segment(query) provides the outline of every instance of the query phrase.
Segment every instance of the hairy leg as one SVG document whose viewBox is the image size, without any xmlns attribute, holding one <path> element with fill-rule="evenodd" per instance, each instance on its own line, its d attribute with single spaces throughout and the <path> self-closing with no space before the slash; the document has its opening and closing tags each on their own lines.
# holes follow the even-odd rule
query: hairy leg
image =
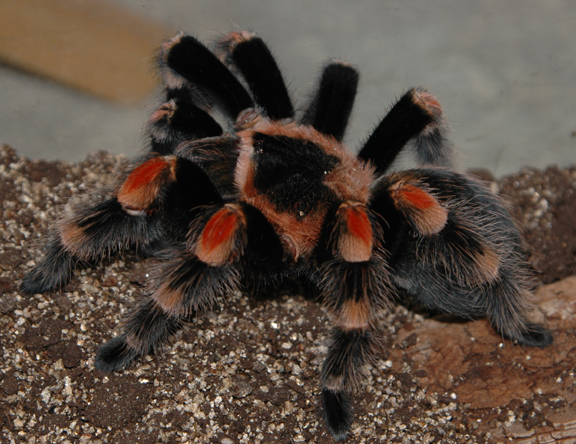
<svg viewBox="0 0 576 444">
<path fill-rule="evenodd" d="M 250 32 L 239 31 L 230 33 L 218 42 L 216 53 L 229 68 L 243 77 L 251 92 L 257 105 L 262 109 L 264 115 L 273 120 L 290 119 L 294 118 L 294 110 L 281 72 L 269 49 L 261 38 Z"/>
<path fill-rule="evenodd" d="M 97 261 L 108 255 L 134 247 L 148 255 L 171 239 L 185 239 L 192 212 L 196 207 L 221 202 L 221 197 L 207 176 L 199 167 L 188 160 L 171 156 L 146 156 L 127 176 L 120 186 L 103 201 L 92 205 L 82 202 L 70 204 L 56 227 L 56 232 L 48 239 L 46 255 L 24 279 L 21 285 L 22 291 L 28 294 L 52 291 L 66 284 L 77 265 Z M 170 219 L 169 225 L 163 222 Z"/>
<path fill-rule="evenodd" d="M 350 403 L 350 392 L 357 388 L 362 378 L 361 369 L 370 360 L 377 335 L 378 320 L 389 305 L 394 293 L 383 254 L 381 233 L 370 211 L 361 204 L 353 202 L 343 202 L 330 217 L 322 233 L 317 254 L 318 259 L 321 263 L 316 280 L 322 293 L 324 303 L 332 315 L 334 326 L 332 330 L 328 353 L 322 368 L 322 401 L 325 420 L 328 428 L 337 440 L 345 438 L 350 429 L 352 418 L 352 409 Z"/>
<path fill-rule="evenodd" d="M 345 62 L 333 61 L 324 67 L 318 87 L 302 118 L 300 123 L 304 125 L 310 125 L 319 131 L 342 141 L 355 100 L 359 78 L 359 73 L 355 68 Z"/>
<path fill-rule="evenodd" d="M 122 334 L 99 349 L 95 364 L 98 369 L 106 371 L 115 371 L 128 366 L 135 359 L 158 350 L 184 324 L 185 320 L 212 307 L 218 295 L 231 293 L 239 288 L 241 274 L 258 267 L 252 274 L 262 273 L 268 275 L 278 272 L 282 265 L 283 251 L 279 240 L 272 228 L 262 215 L 252 206 L 240 204 L 226 204 L 213 206 L 200 213 L 192 223 L 185 243 L 178 243 L 163 253 L 162 263 L 154 274 L 149 294 L 136 308 L 127 321 Z"/>
<path fill-rule="evenodd" d="M 421 88 L 413 88 L 403 95 L 389 111 L 380 123 L 373 131 L 368 139 L 360 150 L 358 156 L 365 161 L 369 161 L 375 165 L 379 174 L 387 170 L 410 139 L 415 141 L 418 161 L 422 164 L 441 166 L 451 166 L 452 150 L 445 136 L 446 130 L 442 108 L 435 97 Z"/>
</svg>

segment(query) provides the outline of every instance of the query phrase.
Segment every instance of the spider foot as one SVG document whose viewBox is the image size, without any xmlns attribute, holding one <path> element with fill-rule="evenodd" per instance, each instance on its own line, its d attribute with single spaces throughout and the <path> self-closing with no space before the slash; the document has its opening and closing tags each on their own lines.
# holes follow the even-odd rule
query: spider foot
<svg viewBox="0 0 576 444">
<path fill-rule="evenodd" d="M 528 329 L 520 334 L 516 339 L 518 343 L 526 346 L 543 348 L 551 344 L 553 340 L 552 335 L 547 329 L 540 325 L 534 324 L 529 324 Z"/>
<path fill-rule="evenodd" d="M 111 340 L 103 346 L 99 348 L 95 361 L 95 368 L 102 371 L 109 372 L 113 372 L 127 367 L 137 358 L 142 354 L 139 351 L 129 346 L 126 340 L 127 335 L 121 335 Z"/>
<path fill-rule="evenodd" d="M 346 438 L 350 429 L 352 421 L 352 411 L 350 405 L 349 396 L 340 391 L 332 391 L 328 389 L 322 389 L 322 402 L 325 421 L 330 432 L 337 441 L 342 440 Z"/>
<path fill-rule="evenodd" d="M 69 281 L 71 275 L 68 270 L 63 270 L 63 273 L 53 274 L 45 272 L 43 267 L 41 266 L 36 268 L 31 272 L 25 276 L 20 285 L 20 290 L 27 295 L 33 295 L 39 293 L 48 293 L 53 292 L 62 287 Z"/>
<path fill-rule="evenodd" d="M 63 247 L 56 239 L 52 239 L 48 245 L 48 252 L 45 258 L 29 273 L 23 279 L 20 286 L 20 290 L 27 295 L 32 295 L 38 293 L 52 292 L 66 285 L 72 276 L 72 270 L 78 261 L 67 251 Z"/>
</svg>

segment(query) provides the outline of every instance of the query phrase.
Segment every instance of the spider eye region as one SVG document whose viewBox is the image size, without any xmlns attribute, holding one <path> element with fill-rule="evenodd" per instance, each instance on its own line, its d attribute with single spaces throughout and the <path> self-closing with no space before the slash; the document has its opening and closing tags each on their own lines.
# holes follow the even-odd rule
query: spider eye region
<svg viewBox="0 0 576 444">
<path fill-rule="evenodd" d="M 254 171 L 254 185 L 258 192 L 266 196 L 270 202 L 280 210 L 308 214 L 321 200 L 329 200 L 332 193 L 322 181 L 328 172 L 332 171 L 339 161 L 336 157 L 328 154 L 320 147 L 310 140 L 280 135 L 271 135 L 260 133 L 255 133 L 253 139 L 254 155 L 253 159 Z"/>
</svg>

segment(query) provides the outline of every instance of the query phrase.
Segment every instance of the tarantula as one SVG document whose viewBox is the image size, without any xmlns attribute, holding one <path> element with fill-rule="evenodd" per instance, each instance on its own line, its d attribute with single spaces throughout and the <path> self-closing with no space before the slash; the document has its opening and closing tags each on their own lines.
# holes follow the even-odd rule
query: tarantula
<svg viewBox="0 0 576 444">
<path fill-rule="evenodd" d="M 46 256 L 24 279 L 20 289 L 27 294 L 54 291 L 68 282 L 74 269 L 130 247 L 159 258 L 159 266 L 152 279 L 149 294 L 130 315 L 121 334 L 99 349 L 94 366 L 103 371 L 115 371 L 158 349 L 190 316 L 210 307 L 217 295 L 235 290 L 243 284 L 273 284 L 286 275 L 304 276 L 316 284 L 333 322 L 328 353 L 321 372 L 323 413 L 328 429 L 337 440 L 346 436 L 353 421 L 349 394 L 361 379 L 361 368 L 371 356 L 381 318 L 403 289 L 428 308 L 468 318 L 486 316 L 500 335 L 524 345 L 542 347 L 551 343 L 551 333 L 530 320 L 534 274 L 527 261 L 527 252 L 515 224 L 502 201 L 474 179 L 449 169 L 451 154 L 443 112 L 436 98 L 421 87 L 408 90 L 389 110 L 355 156 L 344 149 L 342 141 L 355 98 L 359 76 L 357 70 L 346 62 L 332 61 L 323 68 L 319 84 L 302 116 L 297 118 L 282 75 L 266 44 L 251 32 L 232 32 L 219 41 L 213 53 L 191 35 L 180 34 L 164 42 L 158 60 L 165 87 L 165 101 L 152 114 L 148 123 L 151 151 L 134 161 L 105 200 L 94 205 L 70 204 L 47 242 Z M 421 168 L 389 173 L 394 160 L 411 139 Z"/>
</svg>

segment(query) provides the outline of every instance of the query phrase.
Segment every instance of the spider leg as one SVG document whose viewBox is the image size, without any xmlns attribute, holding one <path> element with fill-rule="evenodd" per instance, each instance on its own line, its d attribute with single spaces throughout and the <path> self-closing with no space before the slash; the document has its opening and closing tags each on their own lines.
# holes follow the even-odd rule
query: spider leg
<svg viewBox="0 0 576 444">
<path fill-rule="evenodd" d="M 185 142 L 179 145 L 175 151 L 175 155 L 186 159 L 197 165 L 206 173 L 221 195 L 225 198 L 230 198 L 235 196 L 237 192 L 234 182 L 235 173 L 239 152 L 239 138 L 231 136 L 220 136 L 207 138 Z"/>
<path fill-rule="evenodd" d="M 116 197 L 114 196 L 91 207 L 81 203 L 69 205 L 65 214 L 57 224 L 56 231 L 50 235 L 46 243 L 46 252 L 44 258 L 24 277 L 20 289 L 27 294 L 50 292 L 64 286 L 70 279 L 74 269 L 100 259 L 107 254 L 124 249 L 131 245 L 136 245 L 144 252 L 163 236 L 159 218 L 143 215 L 135 216 L 126 212 Z"/>
<path fill-rule="evenodd" d="M 532 308 L 531 300 L 534 280 L 519 233 L 509 213 L 501 201 L 480 184 L 458 173 L 440 169 L 417 169 L 382 177 L 373 188 L 373 196 L 370 208 L 382 217 L 381 226 L 384 232 L 383 237 L 396 285 L 414 295 L 418 301 L 433 309 L 463 317 L 473 318 L 486 316 L 498 332 L 507 338 L 525 345 L 544 347 L 552 341 L 550 333 L 530 320 Z"/>
<path fill-rule="evenodd" d="M 230 33 L 218 42 L 216 53 L 225 64 L 231 69 L 238 72 L 245 80 L 252 94 L 257 105 L 263 109 L 265 115 L 273 120 L 290 119 L 294 118 L 294 109 L 285 83 L 281 72 L 273 56 L 263 40 L 253 33 L 242 31 Z"/>
<path fill-rule="evenodd" d="M 223 129 L 213 116 L 215 112 L 214 105 L 220 108 L 234 124 L 241 111 L 253 106 L 252 100 L 244 88 L 222 62 L 209 50 L 193 37 L 184 34 L 180 34 L 164 42 L 158 60 L 159 69 L 165 86 L 166 101 L 156 109 L 149 120 L 147 127 L 151 137 L 151 150 L 163 155 L 171 154 L 180 143 L 203 138 L 222 136 Z"/>
<path fill-rule="evenodd" d="M 300 122 L 304 125 L 310 125 L 319 131 L 340 141 L 343 139 L 344 135 L 355 100 L 359 78 L 359 74 L 357 70 L 347 63 L 340 61 L 333 61 L 324 67 L 318 87 Z"/>
<path fill-rule="evenodd" d="M 151 296 L 141 301 L 126 323 L 122 334 L 100 347 L 96 357 L 95 368 L 104 371 L 116 371 L 129 366 L 133 360 L 156 351 L 184 324 L 184 319 L 198 310 L 210 307 L 214 302 L 217 294 L 235 291 L 238 287 L 238 272 L 229 264 L 214 268 L 202 262 L 192 253 L 180 248 L 174 248 L 165 254 L 167 260 L 161 269 L 158 277 L 162 283 L 153 291 Z"/>
<path fill-rule="evenodd" d="M 282 270 L 283 249 L 276 233 L 260 212 L 247 204 L 227 204 L 209 207 L 192 222 L 186 243 L 181 243 L 168 250 L 154 280 L 157 284 L 151 290 L 151 295 L 140 303 L 127 322 L 123 333 L 100 348 L 95 361 L 96 368 L 105 371 L 115 371 L 127 366 L 136 358 L 157 351 L 184 323 L 192 315 L 206 310 L 214 305 L 217 295 L 236 291 L 240 284 L 240 275 L 252 270 L 253 277 L 259 274 L 272 275 Z"/>
<path fill-rule="evenodd" d="M 147 156 L 126 178 L 121 185 L 108 199 L 91 206 L 81 203 L 69 206 L 58 224 L 56 233 L 48 239 L 46 256 L 23 280 L 21 288 L 24 293 L 31 294 L 52 291 L 66 284 L 76 266 L 96 261 L 107 255 L 135 246 L 140 251 L 150 254 L 165 243 L 168 238 L 184 239 L 187 232 L 189 210 L 199 206 L 221 202 L 221 197 L 204 172 L 190 161 L 172 156 Z M 170 224 L 163 223 L 164 218 L 169 218 Z"/>
<path fill-rule="evenodd" d="M 172 89 L 189 89 L 196 98 L 195 102 L 201 106 L 202 98 L 207 107 L 212 101 L 220 108 L 231 121 L 235 122 L 242 111 L 254 107 L 254 102 L 244 87 L 226 66 L 213 53 L 194 37 L 181 33 L 166 41 L 162 48 L 162 52 L 159 58 L 159 65 L 167 86 Z"/>
<path fill-rule="evenodd" d="M 210 114 L 193 103 L 186 100 L 178 96 L 174 96 L 163 103 L 153 112 L 147 124 L 147 129 L 150 135 L 151 151 L 164 155 L 173 154 L 177 146 L 183 142 L 222 135 L 223 129 Z"/>
<path fill-rule="evenodd" d="M 375 330 L 380 316 L 389 305 L 393 292 L 393 287 L 389 278 L 381 244 L 381 232 L 370 211 L 362 204 L 351 202 L 344 202 L 335 211 L 323 230 L 317 256 L 320 263 L 318 281 L 326 307 L 332 315 L 334 326 L 332 330 L 328 352 L 322 368 L 322 402 L 325 420 L 329 430 L 337 440 L 345 438 L 350 429 L 352 418 L 349 392 L 357 387 L 362 377 L 360 369 L 370 360 L 378 335 Z"/>
<path fill-rule="evenodd" d="M 445 136 L 446 130 L 442 108 L 435 97 L 422 88 L 413 88 L 403 95 L 389 111 L 370 136 L 358 153 L 358 157 L 375 165 L 379 174 L 387 171 L 400 152 L 409 140 L 414 139 L 419 162 L 424 165 L 451 166 L 452 149 Z"/>
</svg>

